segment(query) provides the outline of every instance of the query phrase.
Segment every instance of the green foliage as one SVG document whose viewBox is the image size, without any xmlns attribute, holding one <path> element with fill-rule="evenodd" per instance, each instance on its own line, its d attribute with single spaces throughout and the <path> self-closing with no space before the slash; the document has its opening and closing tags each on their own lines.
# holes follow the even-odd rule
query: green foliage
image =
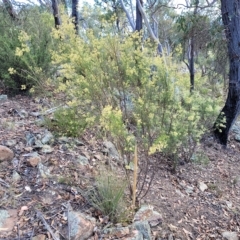
<svg viewBox="0 0 240 240">
<path fill-rule="evenodd" d="M 159 151 L 169 154 L 173 159 L 182 158 L 189 160 L 202 135 L 214 121 L 219 110 L 219 99 L 215 99 L 208 87 L 204 78 L 197 76 L 194 94 L 189 94 L 189 83 L 188 76 L 180 71 L 178 66 L 174 64 L 171 58 L 163 59 L 155 56 L 155 46 L 146 40 L 142 48 L 141 36 L 136 33 L 122 38 L 109 34 L 97 39 L 91 31 L 87 31 L 84 37 L 75 37 L 73 25 L 63 19 L 63 24 L 58 31 L 54 30 L 53 36 L 58 39 L 60 34 L 62 40 L 57 51 L 53 53 L 54 64 L 61 65 L 62 78 L 59 78 L 58 91 L 62 91 L 68 96 L 68 105 L 77 107 L 86 118 L 86 122 L 99 124 L 107 136 L 112 136 L 121 152 L 123 157 L 127 157 L 128 165 L 131 161 L 135 140 L 147 155 Z"/>
<path fill-rule="evenodd" d="M 76 137 L 82 134 L 87 125 L 86 119 L 79 114 L 77 108 L 75 107 L 73 108 L 62 108 L 58 110 L 54 113 L 53 119 L 46 118 L 45 120 L 45 124 L 47 128 L 51 130 L 60 135 L 70 136 L 72 137 Z"/>
<path fill-rule="evenodd" d="M 25 8 L 23 7 L 18 14 L 18 19 L 14 21 L 12 20 L 6 11 L 0 11 L 0 29 L 1 33 L 0 40 L 0 58 L 1 62 L 0 71 L 0 79 L 1 83 L 10 93 L 14 94 L 19 92 L 28 90 L 35 86 L 38 87 L 43 87 L 46 80 L 50 77 L 53 72 L 51 65 L 51 55 L 50 50 L 53 46 L 50 33 L 52 24 L 51 21 L 51 15 L 46 12 L 41 12 L 39 7 L 33 7 Z"/>
<path fill-rule="evenodd" d="M 103 214 L 103 215 L 108 216 L 110 220 L 114 222 L 118 222 L 126 218 L 126 206 L 124 203 L 124 191 L 126 187 L 126 181 L 116 177 L 116 174 L 110 173 L 102 173 L 96 180 L 96 186 L 88 190 L 87 197 L 91 204 L 96 208 L 100 210 Z"/>
</svg>

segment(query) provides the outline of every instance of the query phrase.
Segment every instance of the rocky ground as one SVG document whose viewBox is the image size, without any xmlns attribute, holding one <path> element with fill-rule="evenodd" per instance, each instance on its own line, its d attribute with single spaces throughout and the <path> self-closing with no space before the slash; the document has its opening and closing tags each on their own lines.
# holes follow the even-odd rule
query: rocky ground
<svg viewBox="0 0 240 240">
<path fill-rule="evenodd" d="M 0 99 L 0 239 L 32 239 L 36 240 L 53 239 L 130 239 L 165 239 L 169 240 L 178 239 L 219 239 L 238 240 L 240 235 L 240 142 L 240 127 L 237 123 L 232 130 L 228 148 L 224 149 L 213 141 L 212 137 L 206 137 L 199 149 L 198 153 L 191 163 L 182 163 L 174 174 L 170 171 L 168 160 L 160 155 L 156 155 L 153 160 L 157 162 L 157 173 L 148 193 L 140 202 L 141 208 L 132 217 L 132 221 L 125 223 L 112 224 L 109 219 L 91 206 L 84 195 L 89 185 L 93 184 L 94 177 L 99 170 L 99 166 L 111 159 L 111 155 L 117 154 L 111 142 L 102 142 L 89 133 L 78 139 L 55 136 L 42 125 L 43 118 L 50 115 L 54 107 L 47 98 L 40 98 L 16 97 L 12 99 L 8 99 L 2 95 Z"/>
</svg>

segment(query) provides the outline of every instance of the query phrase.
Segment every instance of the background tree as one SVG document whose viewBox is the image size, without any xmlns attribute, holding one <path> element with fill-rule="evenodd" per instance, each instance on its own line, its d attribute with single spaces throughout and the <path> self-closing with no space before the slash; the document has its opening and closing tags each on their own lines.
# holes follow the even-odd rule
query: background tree
<svg viewBox="0 0 240 240">
<path fill-rule="evenodd" d="M 59 12 L 58 0 L 52 0 L 52 6 L 54 19 L 55 23 L 55 27 L 58 28 L 61 24 Z"/>
<path fill-rule="evenodd" d="M 78 34 L 79 26 L 79 14 L 78 10 L 79 4 L 79 0 L 72 0 L 72 12 L 73 22 L 75 26 L 76 33 Z"/>
</svg>

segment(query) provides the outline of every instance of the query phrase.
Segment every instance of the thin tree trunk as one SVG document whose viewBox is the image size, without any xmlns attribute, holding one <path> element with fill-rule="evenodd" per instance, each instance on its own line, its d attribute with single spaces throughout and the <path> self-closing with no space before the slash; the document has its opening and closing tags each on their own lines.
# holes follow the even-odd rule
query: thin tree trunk
<svg viewBox="0 0 240 240">
<path fill-rule="evenodd" d="M 222 19 L 225 27 L 226 37 L 228 41 L 228 55 L 230 64 L 229 77 L 229 87 L 227 99 L 224 107 L 223 108 L 214 125 L 214 132 L 217 139 L 223 145 L 227 146 L 228 134 L 238 115 L 240 110 L 240 0 L 221 0 Z M 225 127 L 218 127 L 219 122 L 223 119 L 224 116 L 226 120 Z"/>
<path fill-rule="evenodd" d="M 137 0 L 136 1 L 136 29 L 134 30 L 139 31 L 143 30 L 142 29 L 143 24 L 143 20 L 142 15 L 139 9 L 140 8 L 138 3 Z M 143 1 L 141 0 L 140 1 L 141 6 L 143 6 Z"/>
<path fill-rule="evenodd" d="M 79 3 L 79 1 L 77 0 L 72 0 L 72 12 L 73 22 L 75 26 L 76 34 L 78 34 L 79 24 L 78 26 L 79 22 L 79 18 L 78 9 L 77 10 Z"/>
<path fill-rule="evenodd" d="M 61 24 L 59 13 L 58 5 L 58 1 L 56 0 L 52 0 L 52 5 L 53 13 L 55 24 L 55 28 L 58 29 L 58 28 Z"/>
<path fill-rule="evenodd" d="M 190 52 L 189 56 L 190 54 L 189 64 L 190 80 L 190 92 L 193 92 L 194 88 L 194 80 L 195 76 L 194 61 L 194 36 L 192 36 L 190 40 Z"/>
</svg>

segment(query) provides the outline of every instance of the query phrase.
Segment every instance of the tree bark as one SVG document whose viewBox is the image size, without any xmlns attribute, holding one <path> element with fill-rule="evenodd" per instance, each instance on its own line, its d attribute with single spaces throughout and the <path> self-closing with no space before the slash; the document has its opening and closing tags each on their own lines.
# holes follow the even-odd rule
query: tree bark
<svg viewBox="0 0 240 240">
<path fill-rule="evenodd" d="M 134 30 L 139 31 L 143 30 L 142 29 L 143 23 L 143 18 L 141 13 L 140 8 L 141 7 L 143 6 L 143 1 L 141 0 L 139 1 L 141 5 L 139 8 L 139 5 L 137 0 L 136 1 L 136 29 Z"/>
<path fill-rule="evenodd" d="M 221 0 L 221 8 L 223 24 L 224 24 L 228 48 L 228 55 L 230 64 L 229 77 L 229 87 L 227 99 L 224 107 L 223 108 L 214 125 L 214 133 L 218 141 L 223 145 L 227 146 L 228 135 L 230 130 L 236 119 L 239 114 L 240 108 L 240 28 L 240 0 Z M 224 116 L 226 120 L 225 127 L 218 127 L 218 123 L 223 119 Z"/>
<path fill-rule="evenodd" d="M 52 5 L 53 13 L 55 24 L 55 28 L 58 29 L 58 28 L 61 24 L 59 15 L 58 2 L 57 0 L 52 0 Z"/>
<path fill-rule="evenodd" d="M 73 22 L 75 26 L 76 34 L 78 34 L 78 30 L 79 26 L 78 28 L 79 20 L 79 16 L 77 8 L 79 4 L 79 0 L 72 0 L 72 12 Z"/>
</svg>

